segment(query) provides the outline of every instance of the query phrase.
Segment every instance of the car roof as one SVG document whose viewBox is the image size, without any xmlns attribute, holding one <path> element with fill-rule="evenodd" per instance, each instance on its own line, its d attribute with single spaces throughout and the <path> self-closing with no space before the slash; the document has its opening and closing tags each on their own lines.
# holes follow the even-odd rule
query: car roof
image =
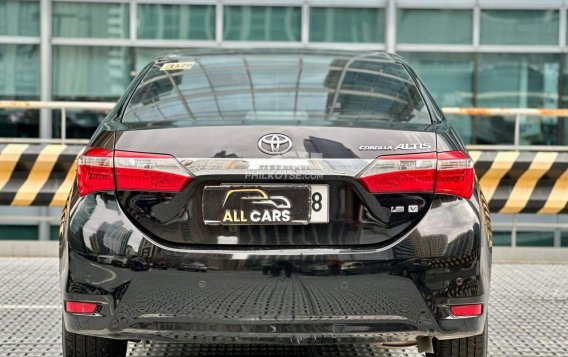
<svg viewBox="0 0 568 357">
<path fill-rule="evenodd" d="M 332 56 L 347 59 L 359 60 L 363 59 L 367 61 L 384 62 L 394 63 L 403 61 L 399 56 L 383 51 L 356 51 L 323 49 L 307 49 L 303 48 L 299 49 L 263 48 L 239 49 L 221 48 L 223 49 L 213 48 L 197 48 L 195 49 L 181 49 L 172 51 L 168 54 L 157 57 L 154 62 L 164 62 L 185 60 L 189 60 L 201 57 L 216 56 L 223 56 L 240 57 L 244 55 L 289 56 L 296 56 L 300 57 L 306 55 L 328 57 Z"/>
</svg>

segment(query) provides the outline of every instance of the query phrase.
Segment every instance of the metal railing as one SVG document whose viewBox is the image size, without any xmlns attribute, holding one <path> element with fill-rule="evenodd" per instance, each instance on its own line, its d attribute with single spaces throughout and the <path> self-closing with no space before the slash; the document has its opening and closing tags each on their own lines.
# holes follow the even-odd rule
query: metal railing
<svg viewBox="0 0 568 357">
<path fill-rule="evenodd" d="M 568 109 L 551 109 L 519 108 L 478 108 L 444 107 L 442 109 L 446 115 L 473 116 L 484 116 L 491 121 L 491 117 L 500 116 L 514 116 L 514 125 L 513 144 L 467 145 L 470 150 L 509 150 L 532 151 L 568 151 L 568 146 L 562 145 L 521 145 L 521 117 L 558 117 L 563 118 L 568 117 Z M 86 139 L 69 139 L 66 137 L 67 121 L 67 110 L 74 110 L 96 111 L 108 113 L 114 107 L 115 103 L 109 102 L 78 102 L 56 101 L 0 101 L 0 109 L 47 109 L 58 110 L 61 112 L 60 125 L 60 138 L 14 138 L 0 137 L 0 143 L 48 143 L 71 144 L 85 144 L 89 141 Z"/>
<path fill-rule="evenodd" d="M 109 102 L 77 102 L 55 101 L 0 101 L 0 109 L 21 109 L 32 110 L 47 109 L 58 110 L 61 112 L 60 123 L 60 138 L 12 138 L 0 137 L 0 143 L 47 143 L 70 144 L 84 144 L 88 143 L 88 139 L 69 139 L 66 137 L 67 125 L 67 110 L 76 110 L 95 111 L 108 113 L 114 107 L 115 103 Z"/>
<path fill-rule="evenodd" d="M 568 109 L 529 108 L 487 108 L 473 107 L 469 108 L 451 107 L 443 107 L 442 109 L 445 115 L 478 116 L 490 117 L 501 116 L 514 116 L 514 124 L 513 145 L 502 145 L 468 145 L 468 149 L 473 150 L 512 150 L 510 149 L 525 151 L 568 151 L 568 146 L 562 145 L 520 145 L 521 131 L 521 117 L 557 117 L 564 118 L 568 117 Z"/>
</svg>

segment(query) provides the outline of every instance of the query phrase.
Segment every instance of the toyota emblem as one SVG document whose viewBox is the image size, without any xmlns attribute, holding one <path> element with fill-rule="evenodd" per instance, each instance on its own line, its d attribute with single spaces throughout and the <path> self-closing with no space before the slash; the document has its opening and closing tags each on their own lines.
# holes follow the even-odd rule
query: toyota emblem
<svg viewBox="0 0 568 357">
<path fill-rule="evenodd" d="M 258 141 L 258 148 L 263 152 L 270 155 L 279 155 L 284 154 L 288 152 L 292 149 L 292 140 L 288 136 L 281 134 L 272 133 L 262 136 Z"/>
</svg>

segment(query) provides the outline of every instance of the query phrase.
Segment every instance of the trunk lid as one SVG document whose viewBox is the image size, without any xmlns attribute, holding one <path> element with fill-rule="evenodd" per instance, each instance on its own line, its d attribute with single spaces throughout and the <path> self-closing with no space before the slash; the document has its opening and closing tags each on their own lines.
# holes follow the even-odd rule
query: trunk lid
<svg viewBox="0 0 568 357">
<path fill-rule="evenodd" d="M 130 220 L 151 238 L 178 244 L 261 246 L 329 246 L 385 243 L 402 235 L 416 225 L 424 215 L 432 201 L 433 191 L 414 193 L 371 193 L 356 177 L 379 156 L 436 152 L 436 133 L 429 130 L 430 126 L 405 124 L 402 131 L 394 125 L 383 128 L 309 127 L 295 126 L 224 126 L 136 129 L 116 132 L 115 150 L 120 151 L 172 155 L 192 174 L 191 182 L 178 193 L 118 190 L 117 194 L 121 207 Z M 242 222 L 244 218 L 259 217 L 268 210 L 271 219 L 260 222 Z M 285 225 L 281 221 L 286 210 L 295 220 Z M 326 212 L 316 211 L 320 199 Z M 226 203 L 233 206 L 226 209 L 215 207 Z M 247 216 L 256 209 L 260 216 Z M 217 222 L 210 218 L 220 214 Z"/>
</svg>

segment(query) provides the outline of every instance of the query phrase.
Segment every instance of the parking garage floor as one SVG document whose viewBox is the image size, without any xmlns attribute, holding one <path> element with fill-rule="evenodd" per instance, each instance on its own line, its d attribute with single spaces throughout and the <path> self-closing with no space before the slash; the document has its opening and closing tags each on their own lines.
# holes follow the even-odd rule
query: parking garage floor
<svg viewBox="0 0 568 357">
<path fill-rule="evenodd" d="M 489 356 L 568 356 L 568 265 L 516 265 L 496 264 L 493 270 L 489 329 L 490 333 Z M 0 258 L 0 265 L 0 322 L 0 356 L 61 356 L 60 326 L 61 312 L 59 300 L 58 260 L 50 258 Z M 128 356 L 228 356 L 232 355 L 283 356 L 420 356 L 414 348 L 387 350 L 371 345 L 319 346 L 291 346 L 285 347 L 242 345 L 190 345 L 142 342 L 129 344 Z"/>
</svg>

